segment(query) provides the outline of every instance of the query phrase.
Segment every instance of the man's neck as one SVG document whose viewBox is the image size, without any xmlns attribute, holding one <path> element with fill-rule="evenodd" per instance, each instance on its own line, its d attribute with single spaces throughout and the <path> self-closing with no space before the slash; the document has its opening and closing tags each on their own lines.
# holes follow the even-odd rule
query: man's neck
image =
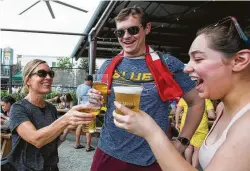
<svg viewBox="0 0 250 171">
<path fill-rule="evenodd" d="M 87 81 L 85 81 L 84 84 L 90 86 L 92 85 Z"/>
<path fill-rule="evenodd" d="M 135 58 L 143 56 L 145 56 L 146 52 L 146 45 L 144 45 L 140 50 L 139 52 L 135 53 L 126 53 L 124 50 L 124 56 L 128 58 Z"/>
</svg>

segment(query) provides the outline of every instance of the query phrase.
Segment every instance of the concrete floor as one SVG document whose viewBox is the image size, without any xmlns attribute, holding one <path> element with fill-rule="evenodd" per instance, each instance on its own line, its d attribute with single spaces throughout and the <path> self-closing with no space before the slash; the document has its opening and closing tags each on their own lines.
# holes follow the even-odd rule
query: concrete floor
<svg viewBox="0 0 250 171">
<path fill-rule="evenodd" d="M 85 148 L 80 149 L 76 149 L 74 148 L 75 142 L 75 135 L 71 133 L 69 133 L 66 140 L 65 141 L 59 148 L 59 170 L 62 171 L 89 171 L 91 166 L 93 156 L 95 152 L 95 151 L 90 152 L 86 152 L 85 149 Z M 98 140 L 99 138 L 94 137 L 93 136 L 91 145 L 96 148 L 97 146 Z M 81 144 L 86 145 L 86 138 L 85 136 L 81 136 Z M 201 167 L 200 169 L 199 167 L 199 171 L 202 171 Z"/>
<path fill-rule="evenodd" d="M 59 150 L 59 164 L 58 166 L 60 171 L 89 171 L 91 166 L 93 156 L 95 152 L 95 151 L 90 152 L 86 152 L 85 149 L 85 148 L 80 149 L 76 149 L 74 148 L 75 142 L 75 135 L 71 133 L 69 133 L 65 142 L 60 145 Z M 93 136 L 91 145 L 96 148 L 98 140 L 98 138 L 94 137 Z M 81 136 L 81 144 L 85 145 L 86 139 L 85 140 L 86 137 L 85 136 Z"/>
</svg>

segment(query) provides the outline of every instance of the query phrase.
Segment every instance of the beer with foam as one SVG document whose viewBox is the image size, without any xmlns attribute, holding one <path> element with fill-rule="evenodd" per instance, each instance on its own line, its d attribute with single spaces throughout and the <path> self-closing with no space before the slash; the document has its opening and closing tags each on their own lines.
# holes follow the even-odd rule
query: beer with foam
<svg viewBox="0 0 250 171">
<path fill-rule="evenodd" d="M 128 108 L 136 112 L 139 111 L 140 99 L 143 87 L 139 86 L 116 86 L 118 87 L 114 87 L 115 96 L 115 100 Z M 116 113 L 120 114 L 124 114 L 122 112 L 117 109 L 116 108 Z"/>
<path fill-rule="evenodd" d="M 107 83 L 100 82 L 96 81 L 96 83 L 94 80 L 93 84 L 93 88 L 101 92 L 101 94 L 103 97 L 103 98 L 102 102 L 104 107 L 106 107 L 107 99 L 108 85 Z"/>
<path fill-rule="evenodd" d="M 81 99 L 77 102 L 80 104 L 86 104 L 90 107 L 88 109 L 84 109 L 80 110 L 80 112 L 89 113 L 94 115 L 98 115 L 100 112 L 100 110 L 101 106 L 96 105 L 98 104 L 93 104 L 89 103 L 88 98 L 88 96 L 83 96 L 85 97 L 81 97 Z M 83 124 L 82 127 L 82 131 L 88 133 L 94 133 L 96 130 L 96 120 L 92 120 L 89 124 Z"/>
</svg>

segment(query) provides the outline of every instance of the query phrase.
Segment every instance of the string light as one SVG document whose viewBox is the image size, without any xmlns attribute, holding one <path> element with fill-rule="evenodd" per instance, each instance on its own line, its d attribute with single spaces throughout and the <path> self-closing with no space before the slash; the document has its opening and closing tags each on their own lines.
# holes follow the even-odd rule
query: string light
<svg viewBox="0 0 250 171">
<path fill-rule="evenodd" d="M 188 13 L 195 12 L 196 12 L 197 9 L 199 9 L 210 1 L 211 1 L 213 0 L 209 0 L 207 1 L 201 5 L 193 9 L 188 11 L 181 16 L 178 16 L 178 17 L 174 19 L 169 21 L 170 22 L 172 22 L 179 21 L 181 17 L 182 17 L 188 14 Z M 163 24 L 157 26 L 153 28 L 150 29 L 152 30 L 156 29 L 156 28 L 164 26 Z"/>
<path fill-rule="evenodd" d="M 174 19 L 169 21 L 169 22 L 180 21 L 180 18 L 192 12 L 196 13 L 194 12 L 198 11 L 196 10 L 199 9 L 206 4 L 211 1 L 215 1 L 213 0 L 209 0 L 207 1 L 201 5 L 193 9 L 186 12 L 182 15 L 177 17 L 177 18 Z M 97 37 L 95 38 L 103 41 L 108 40 L 106 41 L 111 41 L 112 43 L 112 40 L 116 40 L 117 42 L 117 38 L 109 38 Z M 159 25 L 153 28 L 151 28 L 151 31 L 155 29 L 160 27 L 164 27 L 165 24 L 160 24 L 162 25 Z"/>
</svg>

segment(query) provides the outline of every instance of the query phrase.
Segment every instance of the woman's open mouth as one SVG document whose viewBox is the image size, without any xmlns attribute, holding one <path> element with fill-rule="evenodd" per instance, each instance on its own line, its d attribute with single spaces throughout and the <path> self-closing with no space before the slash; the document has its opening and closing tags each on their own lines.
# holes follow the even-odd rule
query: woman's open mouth
<svg viewBox="0 0 250 171">
<path fill-rule="evenodd" d="M 202 86 L 204 82 L 203 79 L 196 77 L 191 77 L 191 80 L 195 81 L 196 87 L 196 89 L 202 88 L 200 87 Z"/>
</svg>

